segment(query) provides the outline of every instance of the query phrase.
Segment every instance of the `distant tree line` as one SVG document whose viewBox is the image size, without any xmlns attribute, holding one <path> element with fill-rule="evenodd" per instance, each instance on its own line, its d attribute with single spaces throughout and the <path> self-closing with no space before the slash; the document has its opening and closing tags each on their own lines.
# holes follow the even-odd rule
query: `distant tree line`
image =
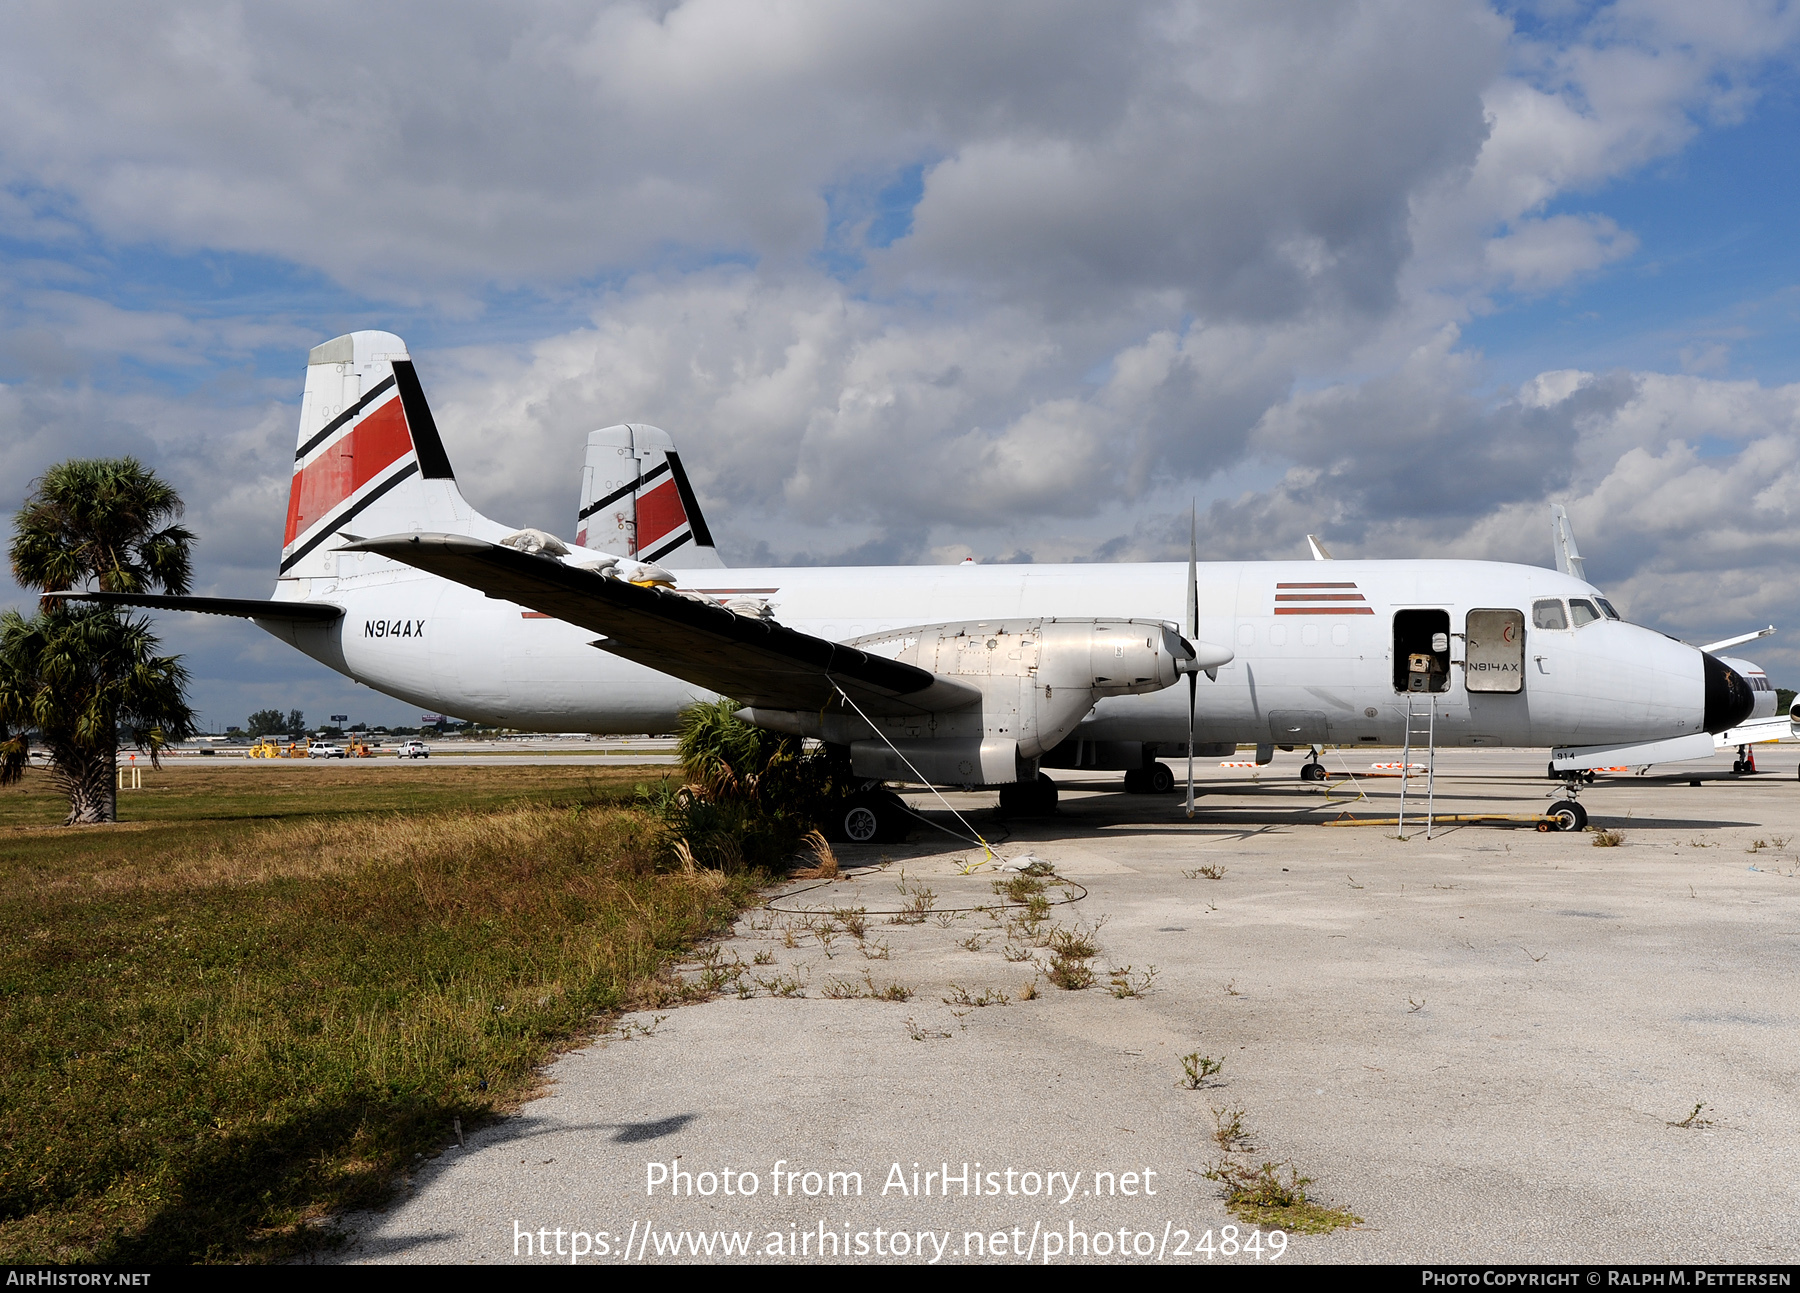
<svg viewBox="0 0 1800 1293">
<path fill-rule="evenodd" d="M 284 716 L 281 711 L 273 709 L 258 710 L 249 715 L 246 729 L 249 736 L 255 738 L 272 735 L 286 735 L 296 737 L 303 735 L 307 731 L 303 711 L 293 708 Z"/>
</svg>

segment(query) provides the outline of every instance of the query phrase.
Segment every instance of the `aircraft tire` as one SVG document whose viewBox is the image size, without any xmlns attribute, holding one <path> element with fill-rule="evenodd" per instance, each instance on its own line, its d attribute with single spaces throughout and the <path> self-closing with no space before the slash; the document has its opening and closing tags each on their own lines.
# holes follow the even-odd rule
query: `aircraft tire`
<svg viewBox="0 0 1800 1293">
<path fill-rule="evenodd" d="M 1040 771 L 1036 781 L 1005 786 L 1001 786 L 999 807 L 1005 815 L 1022 817 L 1051 815 L 1056 811 L 1058 796 L 1056 782 Z"/>
<path fill-rule="evenodd" d="M 899 796 L 891 791 L 881 791 L 881 806 L 878 811 L 883 823 L 880 839 L 884 842 L 904 842 L 909 835 L 913 821 L 912 816 Z"/>
<path fill-rule="evenodd" d="M 885 834 L 886 818 L 890 815 L 887 805 L 876 795 L 856 794 L 846 801 L 835 815 L 833 832 L 841 841 L 854 844 L 871 844 L 880 842 Z"/>
<path fill-rule="evenodd" d="M 1135 794 L 1149 793 L 1146 769 L 1130 769 L 1124 773 L 1124 788 L 1126 793 Z"/>
<path fill-rule="evenodd" d="M 1584 829 L 1587 823 L 1587 815 L 1584 808 L 1576 801 L 1564 800 L 1552 804 L 1545 815 L 1550 818 L 1551 829 L 1563 832 L 1576 832 Z"/>
<path fill-rule="evenodd" d="M 1170 794 L 1175 788 L 1175 778 L 1171 768 L 1160 762 L 1155 762 L 1145 771 L 1148 784 L 1148 793 L 1157 794 Z"/>
<path fill-rule="evenodd" d="M 1326 779 L 1326 772 L 1321 763 L 1309 762 L 1302 766 L 1300 773 L 1301 779 L 1307 781 L 1322 781 Z"/>
</svg>

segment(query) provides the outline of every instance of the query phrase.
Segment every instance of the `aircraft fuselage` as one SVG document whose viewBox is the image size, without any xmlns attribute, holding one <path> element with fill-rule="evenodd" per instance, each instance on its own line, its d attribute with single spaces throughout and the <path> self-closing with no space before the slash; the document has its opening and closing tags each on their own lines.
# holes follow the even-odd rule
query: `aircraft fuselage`
<svg viewBox="0 0 1800 1293">
<path fill-rule="evenodd" d="M 1435 697 L 1437 742 L 1444 745 L 1587 745 L 1657 740 L 1704 731 L 1706 685 L 1701 653 L 1654 631 L 1609 618 L 1562 630 L 1533 623 L 1534 601 L 1595 597 L 1592 586 L 1551 569 L 1470 560 L 1204 563 L 1198 567 L 1201 640 L 1231 647 L 1236 656 L 1213 680 L 1199 679 L 1196 743 L 1397 744 L 1404 735 L 1409 703 L 1398 626 L 1445 626 L 1448 668 Z M 712 694 L 594 648 L 591 632 L 369 554 L 340 554 L 329 577 L 287 582 L 280 595 L 342 606 L 344 618 L 323 626 L 259 621 L 266 630 L 357 681 L 435 712 L 528 730 L 624 733 L 671 731 L 680 710 Z M 1184 619 L 1186 563 L 689 570 L 677 572 L 681 586 L 714 595 L 763 597 L 784 625 L 838 642 L 918 624 L 1028 616 Z M 1183 743 L 1187 739 L 1187 688 L 1179 684 L 1159 693 L 1103 699 L 1076 733 L 1082 739 Z M 1514 678 L 1479 677 L 1476 685 L 1517 690 L 1469 690 L 1465 658 L 1470 611 L 1518 611 L 1523 637 Z"/>
</svg>

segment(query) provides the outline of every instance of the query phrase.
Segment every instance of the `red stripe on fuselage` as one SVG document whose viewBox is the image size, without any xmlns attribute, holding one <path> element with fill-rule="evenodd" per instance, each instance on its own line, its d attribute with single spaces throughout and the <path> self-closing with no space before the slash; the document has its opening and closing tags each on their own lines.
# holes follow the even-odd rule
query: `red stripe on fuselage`
<svg viewBox="0 0 1800 1293">
<path fill-rule="evenodd" d="M 637 525 L 636 547 L 639 552 L 652 548 L 657 542 L 687 522 L 675 481 L 668 480 L 638 498 L 636 503 Z"/>
<path fill-rule="evenodd" d="M 400 399 L 395 397 L 376 408 L 302 468 L 297 469 L 292 482 L 284 548 L 289 547 L 320 519 L 413 449 Z"/>
</svg>

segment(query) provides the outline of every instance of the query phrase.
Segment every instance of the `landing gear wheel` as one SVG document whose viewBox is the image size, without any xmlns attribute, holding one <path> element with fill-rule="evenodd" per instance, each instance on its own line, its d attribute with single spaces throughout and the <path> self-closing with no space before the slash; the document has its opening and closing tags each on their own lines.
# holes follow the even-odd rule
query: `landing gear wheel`
<svg viewBox="0 0 1800 1293">
<path fill-rule="evenodd" d="M 1301 779 L 1307 781 L 1324 781 L 1328 775 L 1320 762 L 1308 762 L 1302 766 L 1300 773 Z"/>
<path fill-rule="evenodd" d="M 1740 774 L 1745 771 L 1743 759 L 1738 759 L 1733 761 L 1732 770 L 1733 774 Z"/>
<path fill-rule="evenodd" d="M 1583 830 L 1587 824 L 1587 815 L 1584 808 L 1578 802 L 1571 800 L 1554 802 L 1548 809 L 1545 815 L 1550 819 L 1549 828 L 1560 832 L 1577 832 Z"/>
<path fill-rule="evenodd" d="M 882 817 L 877 804 L 872 797 L 859 795 L 852 798 L 841 811 L 838 818 L 839 833 L 845 841 L 855 844 L 870 844 L 878 841 L 882 832 Z"/>
<path fill-rule="evenodd" d="M 1175 789 L 1175 778 L 1172 769 L 1158 761 L 1145 770 L 1148 781 L 1148 792 L 1154 794 L 1169 794 Z"/>
<path fill-rule="evenodd" d="M 1125 772 L 1124 779 L 1124 788 L 1126 793 L 1135 794 L 1149 793 L 1149 787 L 1148 783 L 1149 773 L 1147 769 L 1130 769 Z"/>
<path fill-rule="evenodd" d="M 889 791 L 863 791 L 850 797 L 837 812 L 832 833 L 841 841 L 856 844 L 895 842 L 904 840 L 908 832 L 908 817 L 898 798 Z"/>
<path fill-rule="evenodd" d="M 1004 786 L 1000 790 L 1000 808 L 1007 816 L 1046 816 L 1055 813 L 1058 797 L 1056 783 L 1041 771 L 1035 781 Z"/>
</svg>

